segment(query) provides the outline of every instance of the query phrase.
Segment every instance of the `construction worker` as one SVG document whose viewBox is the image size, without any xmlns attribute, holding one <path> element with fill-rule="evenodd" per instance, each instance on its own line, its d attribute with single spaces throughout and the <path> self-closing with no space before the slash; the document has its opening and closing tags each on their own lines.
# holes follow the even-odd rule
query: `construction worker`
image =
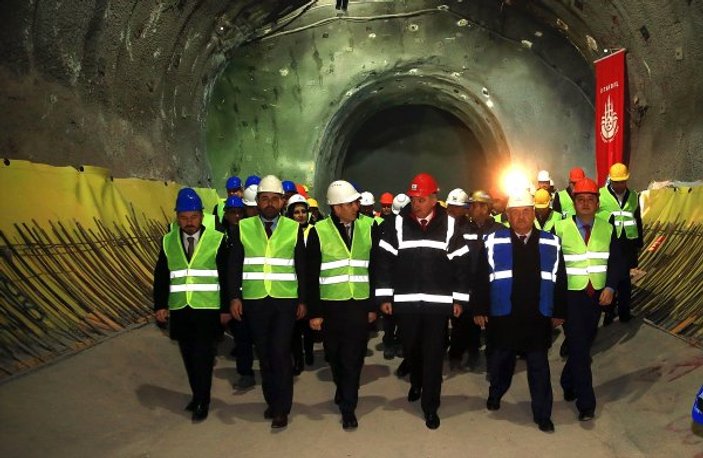
<svg viewBox="0 0 703 458">
<path fill-rule="evenodd" d="M 282 181 L 282 183 L 283 188 L 284 192 L 284 210 L 285 208 L 285 204 L 287 204 L 288 199 L 295 194 L 299 193 L 298 192 L 296 185 L 293 181 L 287 180 Z"/>
<path fill-rule="evenodd" d="M 450 369 L 455 370 L 461 368 L 463 356 L 468 350 L 468 355 L 465 366 L 471 371 L 477 370 L 480 360 L 481 328 L 474 323 L 472 314 L 466 314 L 453 321 L 452 337 L 448 353 Z M 482 249 L 483 243 L 487 236 L 505 226 L 491 218 L 490 211 L 492 202 L 491 197 L 488 193 L 482 190 L 476 190 L 471 197 L 473 201 L 471 212 L 471 218 L 464 232 L 463 236 L 472 252 L 477 253 Z"/>
<path fill-rule="evenodd" d="M 314 364 L 314 356 L 313 352 L 314 342 L 314 337 L 313 332 L 309 325 L 309 316 L 295 322 L 296 323 L 292 343 L 293 365 L 293 375 L 300 375 L 304 368 L 304 364 L 310 366 Z M 300 225 L 304 232 L 304 238 L 306 241 L 310 230 L 313 226 L 309 222 L 308 203 L 305 197 L 300 194 L 294 194 L 287 200 L 285 216 L 294 220 Z"/>
<path fill-rule="evenodd" d="M 192 412 L 192 420 L 196 423 L 207 418 L 209 410 L 213 367 L 217 344 L 226 324 L 231 318 L 227 306 L 225 282 L 227 277 L 227 246 L 224 240 L 224 234 L 210 227 L 203 226 L 203 204 L 197 193 L 192 188 L 182 188 L 178 194 L 175 207 L 177 223 L 162 239 L 161 248 L 155 268 L 153 290 L 155 318 L 161 324 L 169 323 L 170 337 L 177 341 L 187 374 L 193 397 L 185 409 Z"/>
<path fill-rule="evenodd" d="M 639 206 L 639 198 L 637 192 L 630 190 L 627 185 L 630 175 L 627 165 L 620 163 L 615 163 L 609 169 L 610 184 L 600 188 L 600 204 L 597 216 L 608 221 L 615 227 L 618 243 L 627 264 L 628 271 L 638 266 L 639 251 L 643 248 L 643 235 L 641 214 Z M 615 304 L 607 309 L 604 318 L 604 325 L 610 325 L 614 319 L 616 306 L 620 322 L 625 323 L 631 320 L 630 303 L 632 286 L 629 274 L 624 276 L 616 291 Z"/>
<path fill-rule="evenodd" d="M 507 202 L 507 198 L 503 196 L 494 194 L 494 198 L 492 200 L 492 209 L 491 213 L 493 220 L 505 226 L 509 226 L 508 218 L 505 212 Z"/>
<path fill-rule="evenodd" d="M 537 175 L 537 189 L 544 189 L 550 192 L 551 184 L 551 178 L 549 172 L 546 170 L 540 170 Z"/>
<path fill-rule="evenodd" d="M 548 358 L 548 352 L 551 342 L 552 328 L 563 324 L 565 315 L 566 285 L 566 274 L 559 239 L 553 234 L 534 228 L 534 201 L 529 191 L 523 190 L 510 195 L 507 205 L 510 228 L 501 228 L 487 237 L 479 262 L 473 294 L 476 306 L 473 310 L 475 323 L 486 330 L 491 352 L 488 359 L 488 368 L 490 384 L 489 394 L 486 404 L 488 410 L 498 410 L 503 396 L 510 387 L 518 354 L 524 355 L 527 363 L 527 374 L 532 403 L 532 416 L 541 431 L 554 432 L 551 416 L 553 399 Z"/>
<path fill-rule="evenodd" d="M 568 401 L 576 400 L 580 421 L 589 421 L 595 416 L 596 401 L 592 380 L 590 350 L 595 337 L 602 307 L 611 305 L 615 290 L 623 274 L 625 267 L 613 227 L 603 219 L 595 217 L 599 201 L 599 191 L 595 182 L 588 177 L 576 182 L 571 190 L 575 208 L 575 215 L 556 222 L 553 231 L 561 240 L 566 267 L 568 292 L 567 293 L 567 319 L 564 328 L 568 351 L 568 356 L 561 377 L 561 385 L 564 391 L 564 399 Z"/>
<path fill-rule="evenodd" d="M 327 191 L 327 201 L 331 208 L 330 217 L 319 222 L 310 232 L 307 246 L 310 278 L 318 277 L 319 292 L 313 293 L 312 282 L 310 290 L 310 325 L 312 329 L 322 331 L 325 350 L 331 369 L 336 389 L 334 399 L 342 415 L 342 428 L 353 429 L 359 425 L 355 413 L 357 405 L 361 371 L 365 356 L 368 337 L 368 324 L 375 322 L 377 306 L 372 299 L 371 273 L 374 268 L 374 248 L 378 243 L 378 227 L 372 218 L 359 212 L 360 195 L 348 181 L 339 180 L 331 183 Z"/>
<path fill-rule="evenodd" d="M 375 199 L 371 192 L 365 191 L 360 194 L 360 213 L 364 215 L 369 217 L 374 218 L 377 224 L 382 224 L 383 220 L 380 216 L 376 216 L 374 211 Z"/>
<path fill-rule="evenodd" d="M 575 213 L 574 205 L 572 196 L 575 183 L 586 177 L 583 169 L 579 167 L 573 167 L 569 173 L 569 184 L 567 188 L 556 193 L 554 199 L 552 207 L 555 212 L 562 214 L 563 219 L 574 215 Z"/>
<path fill-rule="evenodd" d="M 245 217 L 245 206 L 242 199 L 236 195 L 232 195 L 226 199 L 223 208 L 223 212 L 222 219 L 217 228 L 217 229 L 226 234 L 230 227 L 238 225 L 238 222 Z"/>
<path fill-rule="evenodd" d="M 456 219 L 462 225 L 468 222 L 468 206 L 469 198 L 466 192 L 460 188 L 456 188 L 449 192 L 446 202 L 448 214 Z"/>
<path fill-rule="evenodd" d="M 233 317 L 238 320 L 247 315 L 260 364 L 263 391 L 267 406 L 263 417 L 272 420 L 271 428 L 282 428 L 287 426 L 293 398 L 293 381 L 291 345 L 295 322 L 305 316 L 305 250 L 303 232 L 298 223 L 280 214 L 284 200 L 282 183 L 277 177 L 270 175 L 263 178 L 258 186 L 256 199 L 259 212 L 258 217 L 245 218 L 239 224 L 237 237 L 233 237 L 229 261 L 229 285 L 230 308 Z"/>
<path fill-rule="evenodd" d="M 318 201 L 310 196 L 307 200 L 309 205 L 309 211 L 310 215 L 309 220 L 310 224 L 314 224 L 321 220 L 325 218 L 325 215 L 320 211 Z"/>
<path fill-rule="evenodd" d="M 225 199 L 221 199 L 215 206 L 212 213 L 216 218 L 216 224 L 219 228 L 223 224 L 225 203 L 227 199 L 232 196 L 237 196 L 241 198 L 243 194 L 241 179 L 237 176 L 232 176 L 228 178 L 226 185 L 226 191 L 227 195 Z"/>
<path fill-rule="evenodd" d="M 407 194 L 411 200 L 411 204 L 400 211 L 393 221 L 386 222 L 379 248 L 379 255 L 376 296 L 383 313 L 396 315 L 400 337 L 411 372 L 411 385 L 408 395 L 409 403 L 421 399 L 426 425 L 429 429 L 439 428 L 440 420 L 437 412 L 440 404 L 443 359 L 445 348 L 448 315 L 460 316 L 469 298 L 468 292 L 470 276 L 469 249 L 465 243 L 455 221 L 438 203 L 438 186 L 434 178 L 425 172 L 413 177 Z"/>
<path fill-rule="evenodd" d="M 392 208 L 393 200 L 394 196 L 388 192 L 384 192 L 380 197 L 379 201 L 381 206 L 380 216 L 384 218 L 384 219 L 390 217 L 392 214 Z"/>
<path fill-rule="evenodd" d="M 546 188 L 540 188 L 535 192 L 534 199 L 535 217 L 534 224 L 537 229 L 547 231 L 551 231 L 555 222 L 563 219 L 561 214 L 555 211 L 550 208 L 551 196 L 549 192 Z"/>
<path fill-rule="evenodd" d="M 258 189 L 258 184 L 253 184 L 246 187 L 244 191 L 242 200 L 245 206 L 245 217 L 250 217 L 258 215 L 258 210 L 256 198 L 257 193 Z"/>
</svg>

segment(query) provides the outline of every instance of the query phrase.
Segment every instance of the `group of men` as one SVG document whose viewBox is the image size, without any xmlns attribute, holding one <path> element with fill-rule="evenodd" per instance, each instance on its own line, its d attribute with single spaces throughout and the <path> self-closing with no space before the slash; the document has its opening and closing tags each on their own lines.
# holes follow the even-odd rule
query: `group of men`
<svg viewBox="0 0 703 458">
<path fill-rule="evenodd" d="M 534 421 L 543 432 L 555 431 L 551 420 L 552 394 L 548 356 L 554 327 L 564 325 L 567 358 L 560 382 L 565 400 L 576 401 L 579 421 L 592 420 L 597 405 L 592 382 L 590 351 L 603 310 L 612 322 L 614 297 L 622 323 L 630 319 L 628 268 L 635 264 L 642 234 L 636 193 L 627 190 L 627 166 L 615 163 L 610 169 L 610 183 L 601 189 L 577 167 L 570 172 L 570 186 L 552 200 L 548 184 L 533 194 L 525 189 L 509 194 L 504 215 L 492 213 L 492 197 L 481 190 L 469 196 L 462 189 L 453 190 L 441 205 L 437 181 L 426 172 L 413 177 L 405 194 L 381 196 L 381 213 L 373 215 L 373 200 L 345 180 L 333 181 L 326 190 L 330 216 L 310 216 L 310 202 L 272 174 L 244 187 L 236 176 L 228 182 L 228 198 L 206 216 L 199 196 L 190 188 L 181 189 L 176 204 L 176 222 L 165 236 L 155 270 L 154 293 L 156 320 L 169 321 L 171 337 L 178 341 L 193 395 L 188 407 L 194 421 L 203 421 L 208 414 L 216 341 L 231 320 L 249 333 L 259 358 L 265 407 L 264 415 L 275 429 L 287 426 L 292 404 L 294 363 L 291 353 L 297 322 L 306 318 L 309 329 L 320 331 L 336 388 L 334 399 L 340 410 L 343 429 L 357 428 L 356 406 L 370 323 L 375 321 L 379 312 L 396 325 L 410 383 L 408 402 L 420 401 L 427 428 L 438 429 L 443 363 L 447 350 L 449 319 L 451 323 L 450 365 L 458 366 L 467 350 L 469 366 L 476 364 L 485 328 L 489 392 L 485 407 L 495 411 L 510 386 L 518 355 L 526 360 Z M 245 210 L 253 198 L 255 212 Z"/>
</svg>

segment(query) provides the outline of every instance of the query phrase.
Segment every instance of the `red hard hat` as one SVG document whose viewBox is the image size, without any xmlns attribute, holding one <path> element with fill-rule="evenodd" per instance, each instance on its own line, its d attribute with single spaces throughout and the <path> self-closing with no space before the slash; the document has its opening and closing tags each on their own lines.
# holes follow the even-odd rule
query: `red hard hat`
<svg viewBox="0 0 703 458">
<path fill-rule="evenodd" d="M 580 194 L 599 194 L 599 190 L 597 184 L 591 179 L 586 177 L 576 182 L 573 188 L 572 193 L 573 195 Z"/>
<path fill-rule="evenodd" d="M 307 199 L 309 197 L 306 187 L 302 184 L 296 183 L 296 189 L 298 193 Z"/>
<path fill-rule="evenodd" d="M 381 194 L 380 198 L 379 202 L 383 205 L 392 205 L 394 196 L 390 193 L 388 192 L 384 192 L 386 193 Z"/>
<path fill-rule="evenodd" d="M 407 195 L 411 197 L 424 197 L 438 192 L 438 186 L 436 180 L 430 175 L 426 173 L 420 173 L 414 177 L 410 184 L 410 186 Z"/>
<path fill-rule="evenodd" d="M 569 175 L 569 181 L 574 183 L 577 182 L 582 179 L 586 178 L 584 170 L 580 167 L 574 167 L 570 170 Z"/>
</svg>

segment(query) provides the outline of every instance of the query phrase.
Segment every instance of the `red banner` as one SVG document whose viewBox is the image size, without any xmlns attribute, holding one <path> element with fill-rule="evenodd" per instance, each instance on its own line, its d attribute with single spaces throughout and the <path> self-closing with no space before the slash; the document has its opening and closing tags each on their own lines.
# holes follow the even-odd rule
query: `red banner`
<svg viewBox="0 0 703 458">
<path fill-rule="evenodd" d="M 625 48 L 594 62 L 595 66 L 596 86 L 595 111 L 595 125 L 596 161 L 597 181 L 600 187 L 604 185 L 611 165 L 617 162 L 623 162 L 623 148 L 625 117 Z"/>
</svg>

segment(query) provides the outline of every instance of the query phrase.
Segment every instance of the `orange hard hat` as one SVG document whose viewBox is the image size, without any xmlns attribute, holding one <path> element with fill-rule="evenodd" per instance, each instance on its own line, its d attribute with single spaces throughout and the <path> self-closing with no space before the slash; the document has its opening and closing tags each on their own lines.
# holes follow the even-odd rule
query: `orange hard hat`
<svg viewBox="0 0 703 458">
<path fill-rule="evenodd" d="M 382 205 L 392 205 L 394 196 L 390 193 L 386 192 L 382 194 L 381 195 L 379 200 Z"/>
<path fill-rule="evenodd" d="M 573 195 L 580 194 L 599 194 L 599 190 L 597 184 L 591 179 L 586 177 L 576 182 L 573 188 L 572 193 Z"/>
<path fill-rule="evenodd" d="M 407 195 L 411 197 L 424 197 L 438 192 L 439 190 L 436 180 L 430 174 L 424 173 L 420 173 L 414 177 L 410 184 L 410 186 Z"/>
<path fill-rule="evenodd" d="M 580 167 L 574 167 L 570 170 L 569 175 L 569 181 L 574 183 L 577 182 L 582 179 L 586 178 L 586 176 L 584 170 Z"/>
<path fill-rule="evenodd" d="M 302 184 L 296 183 L 296 187 L 297 193 L 301 195 L 306 198 L 308 198 L 309 197 L 307 191 L 306 186 Z"/>
</svg>

